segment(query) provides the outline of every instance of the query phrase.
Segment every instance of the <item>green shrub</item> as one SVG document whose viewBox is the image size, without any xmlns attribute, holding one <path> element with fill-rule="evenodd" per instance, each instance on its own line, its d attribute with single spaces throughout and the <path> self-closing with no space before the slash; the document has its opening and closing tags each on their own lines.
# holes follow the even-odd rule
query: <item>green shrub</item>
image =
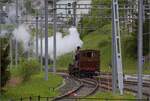
<svg viewBox="0 0 150 101">
<path fill-rule="evenodd" d="M 20 74 L 22 77 L 24 81 L 25 81 L 29 80 L 32 75 L 38 73 L 39 73 L 40 69 L 40 65 L 38 61 L 34 59 L 30 59 L 30 60 L 22 62 L 19 67 L 20 67 Z"/>
<path fill-rule="evenodd" d="M 136 33 L 128 33 L 131 34 L 125 37 L 123 37 L 122 43 L 123 49 L 126 55 L 127 56 L 131 58 L 132 58 L 136 59 L 137 57 L 137 44 Z"/>
</svg>

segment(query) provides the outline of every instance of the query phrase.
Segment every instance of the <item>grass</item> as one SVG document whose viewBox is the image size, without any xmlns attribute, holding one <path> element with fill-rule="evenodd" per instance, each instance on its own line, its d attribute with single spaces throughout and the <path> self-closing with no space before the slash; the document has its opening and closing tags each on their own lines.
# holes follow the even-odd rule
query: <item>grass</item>
<svg viewBox="0 0 150 101">
<path fill-rule="evenodd" d="M 55 96 L 59 94 L 58 90 L 54 89 L 54 90 L 53 92 L 53 88 L 55 88 L 61 84 L 62 82 L 62 78 L 56 75 L 52 74 L 49 73 L 49 74 L 48 78 L 49 77 L 48 81 L 45 81 L 44 78 L 44 73 L 38 73 L 40 74 L 33 75 L 30 80 L 22 83 L 14 87 L 8 86 L 6 87 L 6 91 L 2 96 L 1 94 L 2 101 L 4 101 L 11 98 L 16 99 L 22 97 L 37 96 L 38 96 L 51 97 Z"/>
<path fill-rule="evenodd" d="M 87 98 L 92 98 L 88 100 L 88 99 L 85 100 L 82 100 L 82 101 L 111 101 L 112 98 L 112 101 L 122 101 L 122 99 L 135 99 L 135 97 L 131 93 L 126 92 L 124 95 L 120 95 L 119 93 L 118 94 L 113 95 L 112 92 L 99 92 L 99 93 L 97 93 L 97 94 L 90 97 L 87 97 Z M 123 100 L 123 101 L 129 101 L 129 100 Z M 94 99 L 95 97 L 96 99 Z M 93 99 L 92 99 L 93 98 Z M 96 99 L 97 99 L 97 100 Z"/>
</svg>

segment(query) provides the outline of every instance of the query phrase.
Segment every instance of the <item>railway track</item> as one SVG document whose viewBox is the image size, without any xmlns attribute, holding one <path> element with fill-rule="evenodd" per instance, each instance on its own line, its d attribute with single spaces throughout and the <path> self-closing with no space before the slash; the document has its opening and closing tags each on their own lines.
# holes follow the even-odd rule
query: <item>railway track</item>
<svg viewBox="0 0 150 101">
<path fill-rule="evenodd" d="M 135 85 L 135 86 L 139 83 L 137 81 L 133 80 L 124 80 L 124 83 L 130 85 Z M 110 77 L 106 77 L 104 76 L 99 78 L 101 79 L 99 80 L 103 81 L 107 81 L 111 82 L 112 80 L 112 78 Z M 144 82 L 143 83 L 143 87 L 150 87 L 150 82 L 146 82 L 148 81 Z"/>
<path fill-rule="evenodd" d="M 61 101 L 59 100 L 64 101 L 62 100 L 67 101 L 73 101 L 73 99 L 76 99 L 81 97 L 85 97 L 95 94 L 96 90 L 97 91 L 99 87 L 99 82 L 97 80 L 88 78 L 84 79 L 86 78 L 82 79 L 79 79 L 74 77 L 70 77 L 73 79 L 80 83 L 80 84 L 76 89 L 72 89 L 69 91 L 68 91 L 65 93 L 53 99 L 53 101 Z"/>
<path fill-rule="evenodd" d="M 83 97 L 89 96 L 95 93 L 98 88 L 101 88 L 108 91 L 108 90 L 111 91 L 112 89 L 112 78 L 110 73 L 106 73 L 108 74 L 103 73 L 99 78 L 92 79 L 88 78 L 83 79 L 73 78 L 74 79 L 79 82 L 80 82 L 80 84 L 79 88 L 78 88 L 74 90 L 70 90 L 72 91 L 68 92 L 61 96 L 56 98 L 56 99 L 53 100 L 58 100 L 66 98 L 72 99 L 73 97 L 74 99 L 80 97 L 78 98 Z M 134 81 L 130 80 L 124 80 L 124 84 L 125 86 L 124 90 L 127 91 L 135 93 L 137 93 L 137 81 L 133 80 Z M 146 88 L 150 88 L 150 83 L 148 82 L 143 82 L 143 88 L 148 89 Z M 150 98 L 150 92 L 147 92 L 143 91 L 143 95 L 147 98 Z M 83 91 L 85 91 L 87 92 L 83 94 Z M 66 70 L 65 73 L 67 73 Z M 89 91 L 87 90 L 88 88 L 89 90 Z M 78 96 L 81 95 L 83 96 Z M 72 101 L 71 99 L 70 101 Z"/>
<path fill-rule="evenodd" d="M 97 80 L 88 78 L 83 78 L 85 79 L 80 79 L 84 86 L 83 85 L 83 89 L 85 87 L 87 89 L 89 89 L 89 91 L 85 94 L 79 97 L 85 97 L 95 94 L 96 90 L 97 91 L 99 87 L 99 82 Z M 81 93 L 78 93 L 79 96 Z M 80 91 L 82 91 L 81 89 Z"/>
<path fill-rule="evenodd" d="M 131 82 L 131 84 L 129 83 L 129 84 L 126 84 L 126 83 L 124 84 L 125 87 L 124 88 L 125 91 L 130 91 L 130 92 L 137 93 L 137 88 L 135 87 L 135 85 L 131 85 L 133 83 Z M 112 90 L 112 84 L 111 83 L 109 83 L 107 81 L 105 82 L 104 81 L 102 82 L 99 85 L 100 88 L 103 88 L 104 90 L 109 90 L 110 91 Z M 143 92 L 143 94 L 145 97 L 150 97 L 150 93 L 147 92 Z M 134 89 L 133 86 L 134 86 Z M 130 87 L 130 86 L 132 86 Z M 132 88 L 131 87 L 132 87 Z"/>
<path fill-rule="evenodd" d="M 99 87 L 104 89 L 105 90 L 112 90 L 112 80 L 110 74 L 109 76 L 105 77 L 107 76 L 103 76 L 99 78 L 100 83 L 99 86 Z M 135 81 L 128 80 L 124 80 L 124 90 L 127 91 L 135 93 L 137 93 L 137 84 L 138 82 L 134 80 Z M 146 98 L 150 98 L 150 91 L 149 93 L 150 87 L 150 83 L 146 82 L 143 82 L 143 94 Z"/>
</svg>

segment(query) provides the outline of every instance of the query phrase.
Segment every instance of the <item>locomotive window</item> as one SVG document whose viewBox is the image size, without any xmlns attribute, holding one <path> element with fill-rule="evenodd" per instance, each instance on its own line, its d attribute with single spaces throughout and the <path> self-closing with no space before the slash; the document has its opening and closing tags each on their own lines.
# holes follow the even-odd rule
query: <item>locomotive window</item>
<svg viewBox="0 0 150 101">
<path fill-rule="evenodd" d="M 91 57 L 91 53 L 89 51 L 87 54 L 87 57 Z"/>
<path fill-rule="evenodd" d="M 92 53 L 92 57 L 96 56 L 94 55 L 96 54 L 92 52 L 91 55 Z"/>
<path fill-rule="evenodd" d="M 85 57 L 91 58 L 96 56 L 96 53 L 94 52 L 84 52 L 80 54 L 80 56 Z"/>
<path fill-rule="evenodd" d="M 87 55 L 87 57 L 94 57 L 94 53 L 92 52 L 88 52 Z"/>
</svg>

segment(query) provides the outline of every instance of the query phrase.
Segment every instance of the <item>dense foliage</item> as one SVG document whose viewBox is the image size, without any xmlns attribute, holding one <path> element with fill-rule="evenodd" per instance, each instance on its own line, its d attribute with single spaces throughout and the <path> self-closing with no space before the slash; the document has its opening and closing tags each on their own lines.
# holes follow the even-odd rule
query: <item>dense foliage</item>
<svg viewBox="0 0 150 101">
<path fill-rule="evenodd" d="M 137 58 L 137 49 L 138 45 L 137 47 L 138 41 L 138 22 L 136 19 L 135 22 L 133 23 L 135 23 L 133 27 L 134 28 L 134 32 L 130 33 L 129 34 L 124 43 L 125 47 L 126 45 L 125 51 L 126 49 L 126 53 L 128 53 L 128 55 L 132 57 Z M 150 28 L 149 30 L 150 25 L 150 21 L 149 20 L 145 20 L 143 24 L 143 56 L 148 56 L 146 55 L 150 54 L 150 49 L 149 51 L 150 45 L 150 33 L 149 35 L 150 31 Z"/>
<path fill-rule="evenodd" d="M 34 15 L 36 12 L 36 10 L 32 8 L 32 4 L 31 6 L 32 1 L 30 0 L 25 0 L 25 6 L 27 10 L 27 13 L 32 14 Z"/>
<path fill-rule="evenodd" d="M 111 10 L 109 9 L 105 9 L 101 10 L 97 9 L 97 7 L 93 5 L 96 4 L 100 4 L 105 6 L 106 7 L 110 7 L 112 1 L 110 0 L 92 0 L 93 7 L 92 8 L 89 14 L 93 18 L 89 18 L 88 16 L 83 17 L 80 22 L 82 25 L 83 31 L 82 29 L 81 37 L 82 39 L 88 34 L 97 32 L 97 34 L 100 33 L 105 33 L 103 34 L 111 33 L 111 27 L 112 26 L 105 26 L 108 25 L 111 23 L 111 19 L 107 19 L 104 17 L 108 16 L 111 16 Z M 132 27 L 133 31 L 131 32 L 124 31 L 125 27 L 123 28 L 122 24 L 126 25 L 128 24 L 124 22 L 124 23 L 120 21 L 121 35 L 122 33 L 121 38 L 123 39 L 122 44 L 124 47 L 125 51 L 129 57 L 132 57 L 137 58 L 137 46 L 138 24 L 138 20 L 133 18 L 132 23 L 130 21 L 130 25 L 131 23 L 133 25 L 129 27 Z M 145 20 L 143 24 L 143 55 L 145 56 L 149 54 L 150 38 L 150 31 L 149 26 L 150 28 L 150 22 L 149 20 Z M 119 6 L 122 6 L 129 3 L 129 2 L 123 0 L 119 0 Z M 126 14 L 124 10 L 119 10 L 119 15 L 122 16 L 126 16 Z M 138 12 L 134 11 L 133 13 L 132 11 L 132 16 L 137 15 L 138 15 Z M 145 13 L 145 17 L 148 18 L 148 16 L 146 12 Z M 124 35 L 122 34 L 126 34 L 126 36 Z M 109 29 L 110 31 L 108 31 Z"/>
<path fill-rule="evenodd" d="M 147 55 L 150 54 L 150 20 L 148 19 L 146 20 L 145 20 L 143 28 L 144 28 L 143 33 L 143 53 L 145 57 Z"/>
<path fill-rule="evenodd" d="M 8 71 L 8 66 L 10 62 L 9 57 L 9 48 L 8 39 L 4 38 L 0 38 L 0 55 L 1 53 L 0 58 L 0 74 L 1 80 L 0 84 L 1 82 L 0 90 L 2 90 L 2 89 L 5 85 L 8 80 L 9 80 L 10 74 L 9 69 Z"/>
<path fill-rule="evenodd" d="M 31 59 L 24 61 L 20 62 L 20 63 L 17 68 L 18 68 L 19 72 L 18 74 L 21 76 L 24 81 L 26 81 L 30 79 L 32 75 L 40 72 L 40 64 L 37 60 L 33 59 Z"/>
<path fill-rule="evenodd" d="M 110 20 L 105 18 L 107 16 L 111 16 L 111 9 L 104 9 L 102 10 L 98 9 L 98 6 L 94 6 L 96 4 L 106 5 L 105 6 L 106 8 L 111 6 L 111 1 L 109 0 L 93 0 L 92 2 L 92 6 L 93 4 L 91 11 L 90 11 L 88 16 L 83 17 L 80 22 L 82 25 L 83 30 L 81 34 L 82 39 L 86 34 L 87 34 L 91 33 L 97 30 L 100 31 L 100 28 L 104 26 L 105 25 L 110 23 Z"/>
</svg>

